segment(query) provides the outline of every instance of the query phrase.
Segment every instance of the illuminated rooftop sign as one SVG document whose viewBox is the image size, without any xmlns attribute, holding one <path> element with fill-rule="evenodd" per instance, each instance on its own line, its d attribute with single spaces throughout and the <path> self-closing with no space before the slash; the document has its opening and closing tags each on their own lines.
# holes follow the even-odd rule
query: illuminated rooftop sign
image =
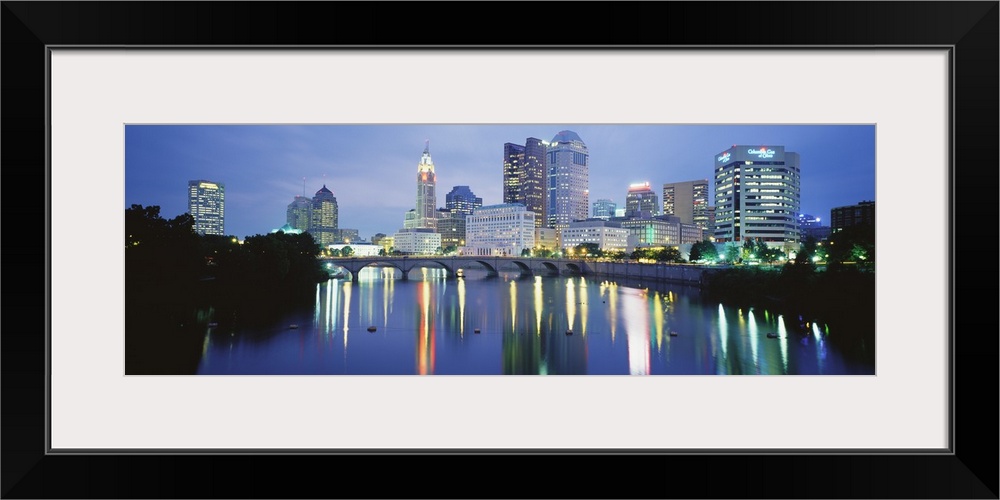
<svg viewBox="0 0 1000 500">
<path fill-rule="evenodd" d="M 729 161 L 731 157 L 731 153 L 727 152 L 716 158 L 718 162 L 725 163 Z"/>
<path fill-rule="evenodd" d="M 769 159 L 774 157 L 775 151 L 766 147 L 762 147 L 758 149 L 748 149 L 746 154 L 754 155 L 762 159 Z"/>
</svg>

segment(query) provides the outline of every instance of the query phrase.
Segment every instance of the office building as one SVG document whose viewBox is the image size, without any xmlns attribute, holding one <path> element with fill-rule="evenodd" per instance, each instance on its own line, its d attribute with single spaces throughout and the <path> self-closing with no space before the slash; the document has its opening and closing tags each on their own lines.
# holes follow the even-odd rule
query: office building
<svg viewBox="0 0 1000 500">
<path fill-rule="evenodd" d="M 482 207 L 482 198 L 476 196 L 471 190 L 469 186 L 454 186 L 452 190 L 446 195 L 446 203 L 445 207 L 450 210 L 465 215 L 469 215 L 477 208 Z"/>
<path fill-rule="evenodd" d="M 413 229 L 402 229 L 393 236 L 392 240 L 395 250 L 405 254 L 418 255 L 433 255 L 441 248 L 441 235 L 428 228 L 415 228 Z M 386 242 L 383 238 L 383 247 Z"/>
<path fill-rule="evenodd" d="M 525 140 L 525 145 L 510 143 L 504 143 L 503 188 L 503 203 L 520 203 L 526 206 L 527 210 L 536 213 L 536 225 L 541 228 L 545 223 L 546 195 L 546 166 L 547 150 L 544 142 L 536 138 L 530 137 Z"/>
<path fill-rule="evenodd" d="M 439 217 L 437 223 L 437 231 L 441 236 L 441 244 L 442 248 L 454 247 L 455 250 L 465 245 L 466 233 L 466 215 L 455 210 L 439 209 L 438 213 Z"/>
<path fill-rule="evenodd" d="M 548 171 L 547 180 L 547 227 L 555 228 L 558 232 L 567 227 L 571 221 L 587 219 L 590 206 L 589 201 L 589 152 L 587 146 L 575 132 L 565 130 L 558 133 L 547 146 L 546 166 Z"/>
<path fill-rule="evenodd" d="M 193 180 L 188 182 L 188 212 L 194 219 L 194 229 L 198 234 L 225 235 L 224 223 L 225 219 L 225 188 L 224 184 L 206 180 Z"/>
<path fill-rule="evenodd" d="M 617 204 L 611 200 L 607 199 L 599 199 L 592 204 L 592 217 L 607 220 L 616 216 Z"/>
<path fill-rule="evenodd" d="M 524 249 L 532 249 L 535 245 L 535 213 L 528 211 L 523 204 L 499 204 L 479 208 L 466 218 L 466 244 L 463 252 L 468 255 L 499 256 L 520 256 Z"/>
<path fill-rule="evenodd" d="M 737 145 L 714 156 L 716 222 L 714 234 L 717 242 L 741 242 L 748 238 L 761 241 L 771 246 L 790 249 L 797 248 L 800 240 L 797 216 L 800 211 L 800 159 L 797 153 L 785 151 L 784 146 L 755 146 Z"/>
<path fill-rule="evenodd" d="M 312 200 L 304 196 L 295 196 L 294 200 L 287 206 L 286 215 L 286 220 L 287 224 L 294 228 L 304 231 L 308 231 L 310 227 L 312 219 Z"/>
<path fill-rule="evenodd" d="M 587 220 L 571 222 L 568 228 L 564 229 L 562 239 L 565 248 L 569 249 L 584 243 L 595 243 L 603 251 L 626 251 L 628 244 L 629 229 L 621 228 L 621 223 L 598 219 L 587 219 Z"/>
<path fill-rule="evenodd" d="M 524 203 L 523 193 L 521 191 L 521 172 L 523 168 L 524 154 L 524 146 L 512 143 L 505 143 L 503 153 L 503 203 Z"/>
<path fill-rule="evenodd" d="M 679 217 L 682 223 L 693 224 L 707 230 L 709 226 L 709 216 L 708 212 L 709 202 L 709 181 L 705 179 L 663 184 L 663 215 L 673 215 Z"/>
<path fill-rule="evenodd" d="M 843 206 L 831 209 L 831 233 L 835 233 L 840 231 L 847 227 L 853 226 L 866 225 L 874 226 L 875 222 L 875 201 L 863 201 L 855 205 Z"/>
<path fill-rule="evenodd" d="M 798 218 L 800 233 L 800 241 L 805 242 L 807 238 L 812 237 L 818 241 L 824 240 L 828 238 L 831 232 L 831 228 L 822 224 L 821 218 L 810 214 L 799 214 Z"/>
<path fill-rule="evenodd" d="M 311 223 L 308 231 L 314 238 L 320 246 L 324 248 L 333 243 L 337 242 L 338 216 L 338 204 L 333 192 L 328 189 L 324 184 L 322 188 L 316 192 L 312 200 Z"/>
<path fill-rule="evenodd" d="M 625 217 L 651 217 L 659 214 L 658 198 L 656 194 L 651 188 L 649 182 L 631 184 L 626 195 L 625 212 Z"/>
</svg>

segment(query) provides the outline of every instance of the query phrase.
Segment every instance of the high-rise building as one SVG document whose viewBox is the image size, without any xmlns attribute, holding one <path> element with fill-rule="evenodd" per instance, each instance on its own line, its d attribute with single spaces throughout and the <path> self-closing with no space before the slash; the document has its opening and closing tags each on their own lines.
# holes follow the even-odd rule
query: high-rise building
<svg viewBox="0 0 1000 500">
<path fill-rule="evenodd" d="M 617 208 L 617 204 L 611 200 L 607 199 L 599 199 L 593 203 L 592 217 L 606 220 L 615 217 L 615 213 Z"/>
<path fill-rule="evenodd" d="M 469 215 L 477 208 L 482 206 L 482 198 L 476 197 L 468 186 L 454 186 L 452 190 L 446 195 L 446 208 L 455 212 L 465 215 Z"/>
<path fill-rule="evenodd" d="M 651 188 L 649 182 L 631 184 L 626 195 L 626 204 L 625 217 L 651 217 L 659 214 L 659 204 L 657 195 Z"/>
<path fill-rule="evenodd" d="M 436 177 L 434 165 L 429 150 L 429 142 L 428 140 L 418 165 L 417 179 L 416 214 L 417 220 L 416 227 L 435 229 L 437 218 L 436 195 L 435 191 L 436 187 Z"/>
<path fill-rule="evenodd" d="M 737 242 L 750 238 L 781 247 L 797 247 L 800 238 L 797 216 L 800 211 L 800 190 L 801 180 L 799 154 L 785 151 L 784 146 L 744 146 L 735 146 L 716 155 L 713 159 L 715 179 L 716 217 L 715 237 L 717 242 Z"/>
<path fill-rule="evenodd" d="M 524 203 L 524 198 L 521 189 L 521 173 L 523 168 L 524 156 L 524 146 L 512 143 L 505 143 L 503 153 L 503 203 Z"/>
<path fill-rule="evenodd" d="M 536 228 L 545 227 L 546 214 L 547 147 L 541 139 L 530 137 L 526 140 L 524 151 L 524 160 L 521 172 L 521 193 L 527 210 L 536 214 L 535 220 Z M 586 209 L 586 202 L 583 207 Z"/>
<path fill-rule="evenodd" d="M 547 225 L 560 231 L 568 226 L 571 221 L 588 219 L 589 205 L 589 152 L 587 146 L 574 131 L 565 130 L 558 133 L 547 146 L 546 166 L 548 171 L 547 180 Z"/>
<path fill-rule="evenodd" d="M 862 225 L 875 225 L 875 201 L 863 201 L 855 205 L 838 207 L 831 209 L 831 233 L 835 233 L 847 227 Z"/>
<path fill-rule="evenodd" d="M 524 145 L 509 143 L 504 143 L 503 192 L 503 203 L 520 203 L 525 205 L 528 210 L 537 214 L 536 223 L 540 228 L 545 224 L 546 194 L 546 144 L 538 138 L 528 137 Z"/>
<path fill-rule="evenodd" d="M 324 247 L 337 242 L 338 216 L 338 203 L 333 193 L 324 184 L 322 188 L 316 192 L 312 200 L 311 223 L 308 231 L 319 244 Z"/>
<path fill-rule="evenodd" d="M 188 182 L 188 212 L 194 219 L 194 230 L 200 234 L 225 235 L 224 223 L 225 217 L 225 188 L 224 184 L 206 180 L 193 180 Z"/>
<path fill-rule="evenodd" d="M 311 225 L 312 217 L 312 200 L 303 196 L 295 196 L 294 200 L 288 205 L 286 212 L 286 220 L 287 224 L 296 229 L 303 231 L 308 231 Z"/>
<path fill-rule="evenodd" d="M 707 179 L 669 183 L 663 184 L 663 215 L 674 215 L 680 218 L 683 223 L 697 225 L 704 229 L 708 230 L 709 184 Z"/>
</svg>

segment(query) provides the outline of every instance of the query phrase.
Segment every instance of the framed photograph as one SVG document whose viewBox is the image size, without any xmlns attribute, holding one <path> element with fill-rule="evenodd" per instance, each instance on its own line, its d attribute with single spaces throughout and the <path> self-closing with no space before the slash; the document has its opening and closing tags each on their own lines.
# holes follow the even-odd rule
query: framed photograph
<svg viewBox="0 0 1000 500">
<path fill-rule="evenodd" d="M 368 497 L 371 485 L 352 478 L 389 464 L 394 480 L 374 496 L 410 497 L 427 464 L 490 459 L 504 465 L 612 467 L 607 480 L 545 483 L 540 493 L 506 480 L 487 496 L 673 496 L 667 484 L 713 497 L 998 497 L 995 433 L 970 421 L 996 421 L 996 358 L 995 329 L 961 311 L 959 270 L 986 276 L 997 264 L 958 252 L 965 221 L 996 218 L 996 192 L 964 197 L 997 170 L 956 168 L 994 156 L 997 149 L 997 2 L 893 3 L 655 4 L 688 23 L 663 33 L 662 18 L 619 7 L 553 4 L 560 25 L 602 26 L 600 33 L 556 45 L 482 39 L 511 22 L 507 15 L 457 27 L 439 17 L 446 6 L 351 4 L 7 2 L 3 3 L 7 186 L 44 185 L 45 246 L 9 245 L 10 267 L 46 269 L 39 292 L 12 296 L 4 338 L 4 496 L 296 497 L 299 487 L 264 473 L 206 494 L 185 477 L 242 470 L 292 471 L 316 462 L 348 472 L 336 496 Z M 439 44 L 435 34 L 416 47 L 402 33 L 434 33 L 449 28 L 462 44 Z M 31 199 L 8 204 L 8 220 L 38 220 Z M 477 496 L 442 484 L 431 496 Z M 620 475 L 629 471 L 652 480 L 633 487 Z M 191 308 L 203 291 L 216 299 L 209 308 Z M 993 297 L 995 285 L 966 288 Z M 199 288 L 172 287 L 191 277 Z"/>
</svg>

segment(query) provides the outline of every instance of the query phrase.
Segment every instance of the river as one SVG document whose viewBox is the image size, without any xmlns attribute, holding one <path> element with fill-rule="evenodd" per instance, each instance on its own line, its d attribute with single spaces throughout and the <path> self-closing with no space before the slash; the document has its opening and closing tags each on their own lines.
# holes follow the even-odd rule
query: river
<svg viewBox="0 0 1000 500">
<path fill-rule="evenodd" d="M 423 375 L 680 375 L 738 374 L 843 375 L 874 375 L 874 324 L 871 336 L 832 330 L 830 324 L 756 308 L 737 308 L 703 300 L 698 288 L 668 284 L 632 286 L 590 276 L 520 277 L 515 271 L 492 277 L 477 269 L 466 269 L 464 278 L 445 280 L 444 269 L 418 268 L 409 273 L 409 281 L 398 280 L 399 272 L 390 268 L 365 268 L 356 282 L 332 279 L 317 285 L 312 306 L 256 322 L 241 321 L 236 314 L 214 319 L 212 310 L 207 311 L 198 374 Z"/>
</svg>

